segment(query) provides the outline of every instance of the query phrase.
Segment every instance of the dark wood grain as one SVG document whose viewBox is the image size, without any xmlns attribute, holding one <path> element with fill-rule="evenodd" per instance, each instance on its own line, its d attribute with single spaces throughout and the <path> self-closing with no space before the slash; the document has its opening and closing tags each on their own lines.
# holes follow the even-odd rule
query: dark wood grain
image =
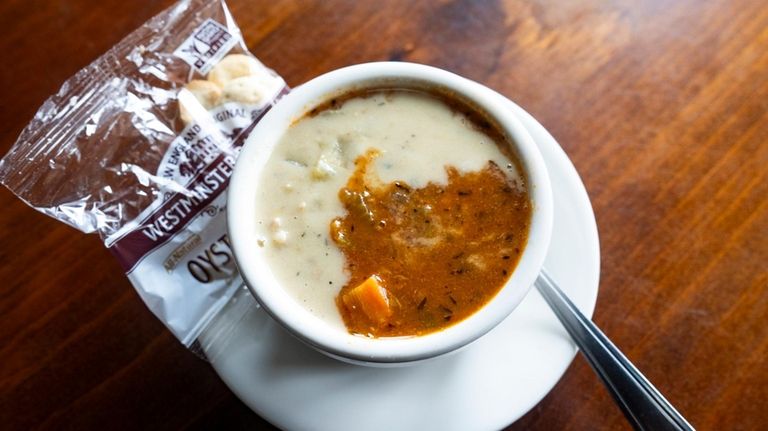
<svg viewBox="0 0 768 431">
<path fill-rule="evenodd" d="M 579 170 L 592 200 L 601 237 L 602 279 L 595 320 L 698 429 L 763 430 L 768 422 L 768 373 L 765 362 L 768 352 L 768 6 L 761 0 L 547 1 L 331 1 L 265 2 L 230 0 L 230 6 L 252 51 L 294 85 L 341 66 L 372 60 L 406 60 L 441 66 L 496 88 L 526 108 L 554 134 Z M 246 429 L 265 424 L 230 393 L 207 364 L 186 351 L 146 309 L 98 238 L 83 235 L 33 211 L 3 188 L 0 196 L 0 429 Z M 41 103 L 67 78 L 171 2 L 5 0 L 0 3 L 0 53 L 0 150 L 6 151 Z M 626 429 L 621 414 L 583 360 L 578 358 L 551 393 L 511 429 Z"/>
</svg>

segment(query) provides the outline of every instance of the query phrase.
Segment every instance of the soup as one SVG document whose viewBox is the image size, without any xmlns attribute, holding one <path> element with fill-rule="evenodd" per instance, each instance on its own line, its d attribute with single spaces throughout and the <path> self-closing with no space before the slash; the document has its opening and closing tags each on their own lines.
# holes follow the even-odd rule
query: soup
<svg viewBox="0 0 768 431">
<path fill-rule="evenodd" d="M 356 334 L 373 337 L 422 335 L 450 326 L 470 316 L 493 298 L 508 280 L 527 241 L 531 210 L 526 182 L 502 132 L 475 111 L 451 97 L 439 93 L 384 89 L 349 94 L 327 102 L 296 121 L 280 140 L 268 162 L 257 191 L 258 207 L 259 245 L 270 248 L 266 258 L 281 285 L 307 309 L 325 321 Z"/>
</svg>

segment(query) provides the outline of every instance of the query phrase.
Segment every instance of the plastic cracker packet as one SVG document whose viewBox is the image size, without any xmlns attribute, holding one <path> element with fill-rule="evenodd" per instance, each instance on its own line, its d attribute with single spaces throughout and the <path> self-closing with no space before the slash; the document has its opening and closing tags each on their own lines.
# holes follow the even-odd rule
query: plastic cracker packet
<svg viewBox="0 0 768 431">
<path fill-rule="evenodd" d="M 32 207 L 86 233 L 98 232 L 106 246 L 118 260 L 143 301 L 183 344 L 195 350 L 199 334 L 243 286 L 229 246 L 226 228 L 226 189 L 237 155 L 250 130 L 287 89 L 284 80 L 248 52 L 240 32 L 223 1 L 183 0 L 157 15 L 64 83 L 60 90 L 43 104 L 7 155 L 0 162 L 0 182 Z"/>
</svg>

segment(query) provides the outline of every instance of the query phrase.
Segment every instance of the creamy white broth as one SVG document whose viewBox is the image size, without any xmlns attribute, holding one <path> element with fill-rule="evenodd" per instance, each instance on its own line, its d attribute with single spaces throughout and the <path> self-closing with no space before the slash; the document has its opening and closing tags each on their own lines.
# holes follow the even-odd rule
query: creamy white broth
<svg viewBox="0 0 768 431">
<path fill-rule="evenodd" d="M 277 279 L 292 296 L 318 317 L 331 324 L 344 327 L 335 302 L 338 291 L 349 280 L 344 268 L 344 257 L 330 237 L 329 222 L 345 213 L 337 194 L 353 172 L 355 159 L 371 147 L 382 153 L 375 161 L 375 172 L 383 182 L 404 181 L 418 189 L 430 182 L 444 184 L 448 181 L 445 166 L 453 166 L 464 172 L 482 170 L 490 160 L 504 168 L 510 178 L 518 178 L 518 171 L 489 136 L 476 129 L 464 115 L 456 112 L 444 102 L 427 94 L 409 91 L 388 91 L 348 100 L 339 108 L 321 111 L 318 115 L 303 118 L 290 127 L 277 145 L 266 166 L 257 190 L 257 221 L 260 237 L 259 244 L 269 249 L 267 260 Z"/>
</svg>

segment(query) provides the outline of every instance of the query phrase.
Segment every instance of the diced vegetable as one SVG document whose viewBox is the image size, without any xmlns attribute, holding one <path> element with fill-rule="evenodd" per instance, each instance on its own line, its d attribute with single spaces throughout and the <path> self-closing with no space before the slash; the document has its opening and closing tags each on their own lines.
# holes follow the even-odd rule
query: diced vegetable
<svg viewBox="0 0 768 431">
<path fill-rule="evenodd" d="M 382 286 L 379 278 L 375 275 L 371 275 L 369 278 L 345 294 L 342 298 L 350 313 L 364 313 L 367 318 L 378 324 L 384 323 L 392 314 L 387 290 Z"/>
</svg>

